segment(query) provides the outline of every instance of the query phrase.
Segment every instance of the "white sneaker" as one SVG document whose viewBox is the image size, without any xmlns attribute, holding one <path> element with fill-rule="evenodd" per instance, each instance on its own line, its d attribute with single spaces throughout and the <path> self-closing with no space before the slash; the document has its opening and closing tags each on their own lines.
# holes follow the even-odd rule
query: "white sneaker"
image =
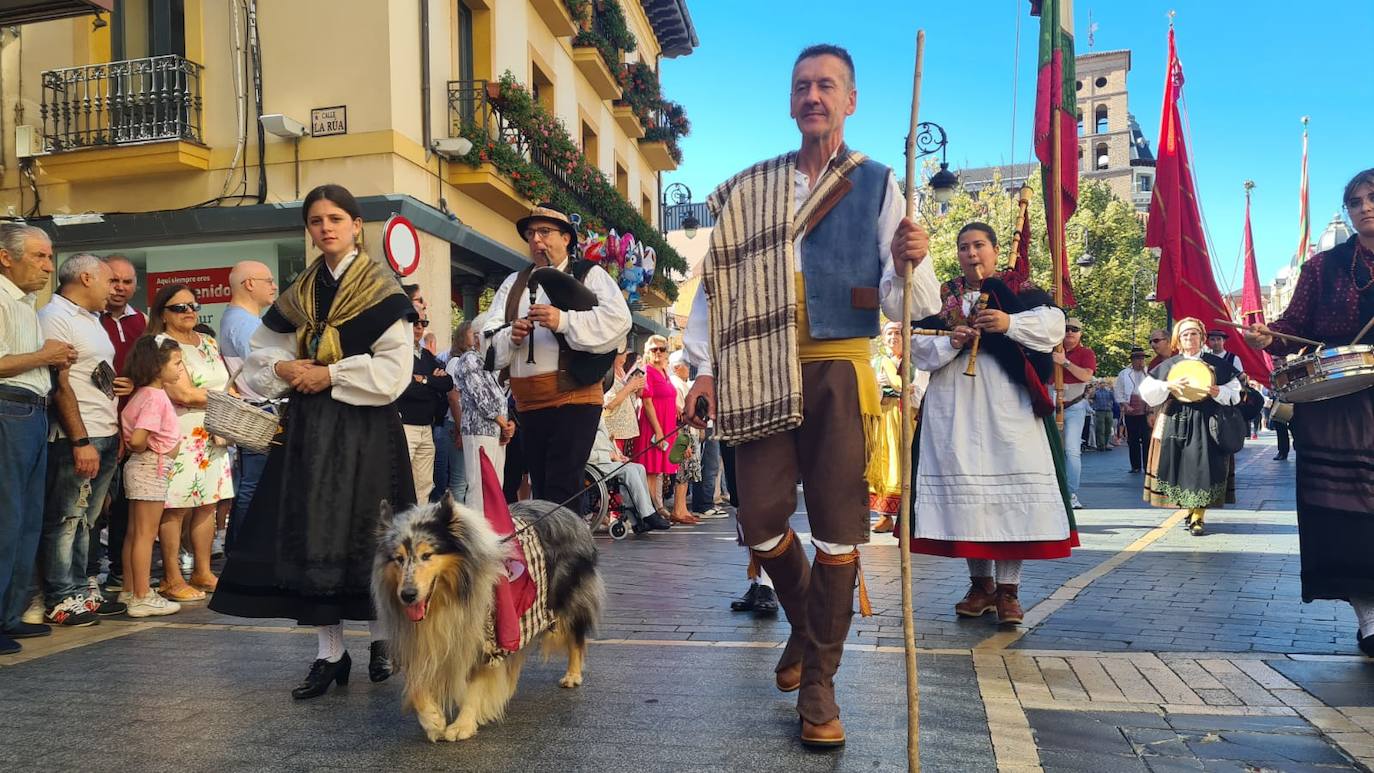
<svg viewBox="0 0 1374 773">
<path fill-rule="evenodd" d="M 1083 509 L 1083 505 L 1080 501 L 1076 494 L 1071 494 L 1071 505 L 1073 509 Z"/>
<path fill-rule="evenodd" d="M 46 611 L 41 595 L 36 595 L 32 600 L 30 604 L 21 617 L 21 622 L 28 624 L 40 624 L 44 623 L 44 615 Z"/>
<path fill-rule="evenodd" d="M 184 574 L 192 572 L 194 568 L 194 558 L 191 553 L 183 549 L 180 553 L 179 558 L 179 562 L 181 570 Z"/>
<path fill-rule="evenodd" d="M 119 603 L 123 603 L 130 606 L 133 602 L 134 596 L 131 591 L 126 590 L 118 592 L 116 599 Z"/>
<path fill-rule="evenodd" d="M 218 558 L 224 556 L 225 530 L 217 530 L 212 542 L 212 550 L 211 552 L 212 558 Z"/>
<path fill-rule="evenodd" d="M 707 511 L 697 514 L 699 518 L 705 520 L 722 519 L 728 517 L 728 512 L 721 508 L 717 507 L 713 507 Z"/>
<path fill-rule="evenodd" d="M 141 597 L 134 597 L 130 594 L 127 613 L 129 617 L 138 618 L 168 615 L 179 612 L 182 606 L 178 603 L 167 599 L 150 590 L 148 595 Z"/>
</svg>

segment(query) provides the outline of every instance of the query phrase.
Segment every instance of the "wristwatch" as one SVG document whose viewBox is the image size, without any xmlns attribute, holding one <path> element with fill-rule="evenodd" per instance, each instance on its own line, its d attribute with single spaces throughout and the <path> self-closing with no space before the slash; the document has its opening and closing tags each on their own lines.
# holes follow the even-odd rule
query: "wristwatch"
<svg viewBox="0 0 1374 773">
<path fill-rule="evenodd" d="M 76 448 L 88 447 L 91 443 L 89 437 L 78 438 L 71 441 L 71 445 Z"/>
</svg>

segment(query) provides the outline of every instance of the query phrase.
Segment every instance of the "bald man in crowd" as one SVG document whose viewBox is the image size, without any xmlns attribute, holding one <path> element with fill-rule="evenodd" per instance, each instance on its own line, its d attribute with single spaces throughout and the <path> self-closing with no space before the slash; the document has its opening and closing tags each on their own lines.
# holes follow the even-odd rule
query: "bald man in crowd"
<svg viewBox="0 0 1374 773">
<path fill-rule="evenodd" d="M 229 279 L 232 290 L 231 299 L 221 319 L 218 342 L 230 372 L 237 375 L 250 351 L 249 341 L 261 323 L 261 315 L 277 298 L 277 284 L 269 267 L 262 262 L 246 260 L 238 263 L 231 269 Z M 232 552 L 268 455 L 238 448 L 234 467 L 236 496 L 224 537 L 226 552 Z M 271 409 L 263 396 L 256 393 L 240 375 L 234 382 L 239 394 L 254 404 Z"/>
</svg>

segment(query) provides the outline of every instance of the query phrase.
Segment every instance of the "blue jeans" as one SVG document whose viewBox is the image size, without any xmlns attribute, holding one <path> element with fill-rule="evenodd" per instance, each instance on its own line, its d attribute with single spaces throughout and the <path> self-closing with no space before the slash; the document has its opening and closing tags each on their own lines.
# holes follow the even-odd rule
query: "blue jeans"
<svg viewBox="0 0 1374 773">
<path fill-rule="evenodd" d="M 234 466 L 234 481 L 235 499 L 226 528 L 225 540 L 227 552 L 234 552 L 253 497 L 267 462 L 268 454 L 252 452 L 239 447 L 237 451 Z"/>
<path fill-rule="evenodd" d="M 700 481 L 690 484 L 691 506 L 691 512 L 703 513 L 715 507 L 714 496 L 720 469 L 720 448 L 717 440 L 712 438 L 705 441 L 702 445 L 702 475 Z"/>
<path fill-rule="evenodd" d="M 438 449 L 441 444 L 446 449 L 448 456 L 448 466 L 446 482 L 446 487 L 456 502 L 465 502 L 468 490 L 468 484 L 465 471 L 465 456 L 463 448 L 454 447 L 454 438 L 459 430 L 451 419 L 443 424 L 442 440 L 436 438 L 436 459 L 438 455 Z M 436 460 L 436 475 L 439 466 Z"/>
<path fill-rule="evenodd" d="M 47 496 L 40 547 L 40 569 L 45 605 L 50 608 L 67 598 L 87 592 L 87 561 L 91 530 L 100 514 L 105 496 L 116 470 L 119 441 L 118 435 L 100 438 L 90 438 L 91 447 L 99 453 L 99 467 L 95 478 L 88 480 L 77 475 L 70 441 L 62 437 L 49 444 L 47 460 Z"/>
<path fill-rule="evenodd" d="M 449 484 L 451 476 L 452 452 L 456 450 L 453 446 L 452 440 L 455 427 L 451 420 L 446 420 L 443 424 L 434 426 L 432 432 L 435 449 L 434 461 L 433 489 L 429 500 L 436 502 L 442 498 L 443 493 L 449 490 Z M 457 463 L 462 464 L 461 455 Z"/>
<path fill-rule="evenodd" d="M 1086 401 L 1080 401 L 1064 411 L 1064 422 L 1063 441 L 1066 457 L 1066 474 L 1069 491 L 1075 495 L 1079 488 L 1081 473 L 1081 461 L 1082 435 L 1088 406 Z"/>
<path fill-rule="evenodd" d="M 6 400 L 0 396 L 0 629 L 17 629 L 22 614 L 28 605 L 35 560 L 41 535 L 47 453 L 48 422 L 45 409 L 40 406 Z"/>
</svg>

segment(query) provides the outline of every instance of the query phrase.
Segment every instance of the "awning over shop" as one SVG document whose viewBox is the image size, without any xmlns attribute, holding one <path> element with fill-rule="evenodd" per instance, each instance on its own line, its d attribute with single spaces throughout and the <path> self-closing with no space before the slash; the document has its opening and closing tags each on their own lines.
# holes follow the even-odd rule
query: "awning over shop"
<svg viewBox="0 0 1374 773">
<path fill-rule="evenodd" d="M 669 329 L 665 326 L 656 322 L 653 320 L 638 313 L 632 313 L 633 323 L 633 328 L 636 332 L 647 335 L 660 335 L 666 337 L 670 335 Z"/>
<path fill-rule="evenodd" d="M 89 15 L 99 12 L 110 13 L 114 0 L 0 0 L 0 27 L 7 27 L 16 25 L 46 21 L 74 16 Z"/>
</svg>

